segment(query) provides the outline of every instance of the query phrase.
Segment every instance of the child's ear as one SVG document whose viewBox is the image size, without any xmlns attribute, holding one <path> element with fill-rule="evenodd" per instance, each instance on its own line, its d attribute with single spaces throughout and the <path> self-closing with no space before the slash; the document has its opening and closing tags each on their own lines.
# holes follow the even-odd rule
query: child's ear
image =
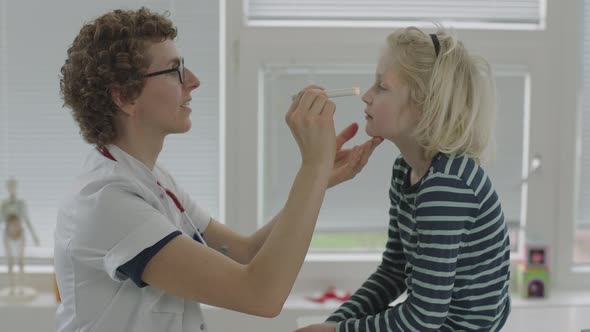
<svg viewBox="0 0 590 332">
<path fill-rule="evenodd" d="M 111 91 L 111 97 L 116 106 L 124 113 L 128 115 L 133 115 L 135 112 L 135 102 L 133 101 L 128 101 L 124 99 L 119 88 L 113 88 Z"/>
</svg>

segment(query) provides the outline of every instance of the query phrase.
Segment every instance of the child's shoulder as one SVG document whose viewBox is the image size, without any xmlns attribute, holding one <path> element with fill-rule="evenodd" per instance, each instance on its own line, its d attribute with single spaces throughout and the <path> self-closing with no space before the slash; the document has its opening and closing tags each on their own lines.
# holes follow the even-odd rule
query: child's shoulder
<svg viewBox="0 0 590 332">
<path fill-rule="evenodd" d="M 404 159 L 401 153 L 396 157 L 396 158 L 394 162 L 394 167 L 407 167 L 407 164 Z"/>
<path fill-rule="evenodd" d="M 453 183 L 456 185 L 468 187 L 474 189 L 478 187 L 481 181 L 487 179 L 485 172 L 474 159 L 464 155 L 456 155 L 440 153 L 434 158 L 430 172 L 427 177 L 429 181 L 424 182 L 431 182 L 431 184 L 442 182 Z"/>
<path fill-rule="evenodd" d="M 404 160 L 402 155 L 401 154 L 396 157 L 396 158 L 393 165 L 392 172 L 392 178 L 400 178 L 404 176 L 404 175 L 407 171 L 409 167 L 409 166 L 405 160 Z"/>
</svg>

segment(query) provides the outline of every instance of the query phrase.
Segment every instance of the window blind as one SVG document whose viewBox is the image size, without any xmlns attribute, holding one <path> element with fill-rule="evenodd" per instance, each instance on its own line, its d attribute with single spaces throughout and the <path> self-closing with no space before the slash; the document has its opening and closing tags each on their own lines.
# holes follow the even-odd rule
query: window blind
<svg viewBox="0 0 590 332">
<path fill-rule="evenodd" d="M 462 22 L 483 23 L 531 24 L 538 25 L 544 22 L 544 16 L 545 0 L 448 0 L 444 1 L 428 0 L 375 0 L 367 1 L 345 0 L 246 0 L 245 5 L 246 16 L 249 21 L 272 22 L 287 24 L 291 22 L 320 21 L 345 21 L 388 22 L 427 21 L 431 20 L 458 23 Z"/>
</svg>

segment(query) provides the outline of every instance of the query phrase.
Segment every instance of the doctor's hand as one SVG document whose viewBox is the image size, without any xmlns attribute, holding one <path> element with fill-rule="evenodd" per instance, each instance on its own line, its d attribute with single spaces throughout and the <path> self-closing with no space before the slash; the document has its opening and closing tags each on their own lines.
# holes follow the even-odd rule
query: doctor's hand
<svg viewBox="0 0 590 332">
<path fill-rule="evenodd" d="M 301 90 L 293 100 L 289 110 L 286 115 L 286 121 L 299 147 L 302 159 L 302 164 L 316 167 L 319 166 L 328 170 L 332 168 L 334 162 L 336 149 L 336 138 L 333 117 L 336 108 L 334 102 L 329 99 L 322 88 L 317 86 L 310 86 Z"/>
<path fill-rule="evenodd" d="M 321 323 L 323 324 L 318 324 L 310 325 L 306 327 L 298 329 L 294 332 L 336 332 L 336 328 L 337 324 L 335 323 Z"/>
<path fill-rule="evenodd" d="M 374 150 L 383 140 L 381 137 L 374 137 L 361 144 L 348 149 L 342 149 L 342 146 L 353 137 L 355 136 L 359 128 L 358 123 L 353 123 L 340 132 L 336 139 L 336 152 L 334 164 L 329 181 L 328 187 L 332 187 L 336 185 L 354 178 L 364 167 L 368 161 Z"/>
</svg>

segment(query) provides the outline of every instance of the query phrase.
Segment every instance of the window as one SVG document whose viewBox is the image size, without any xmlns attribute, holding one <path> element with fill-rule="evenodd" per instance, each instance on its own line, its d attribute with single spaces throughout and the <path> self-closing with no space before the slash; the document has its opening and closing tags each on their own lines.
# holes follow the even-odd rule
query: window
<svg viewBox="0 0 590 332">
<path fill-rule="evenodd" d="M 410 2 L 399 0 L 384 0 L 367 2 L 351 0 L 328 1 L 324 0 L 282 0 L 278 1 L 262 0 L 248 0 L 245 8 L 248 24 L 252 26 L 330 26 L 349 27 L 378 26 L 385 27 L 414 25 L 418 22 L 430 21 L 434 20 L 456 27 L 472 27 L 496 29 L 535 29 L 544 28 L 545 22 L 545 0 L 516 0 L 472 1 L 468 0 L 448 1 L 417 0 Z"/>
<path fill-rule="evenodd" d="M 220 52 L 219 42 L 220 28 L 219 2 L 213 1 L 166 0 L 138 1 L 103 1 L 90 3 L 70 0 L 36 3 L 33 11 L 26 2 L 0 1 L 0 200 L 7 197 L 6 180 L 13 176 L 18 182 L 18 196 L 26 201 L 30 218 L 41 241 L 41 248 L 32 248 L 28 239 L 26 253 L 31 263 L 52 257 L 54 228 L 59 201 L 78 173 L 91 146 L 84 143 L 68 109 L 63 108 L 59 92 L 59 71 L 65 59 L 67 49 L 84 23 L 112 9 L 147 7 L 159 13 L 169 10 L 173 21 L 179 29 L 177 45 L 186 62 L 186 66 L 195 72 L 203 83 L 193 94 L 192 108 L 199 110 L 192 115 L 193 128 L 188 134 L 168 137 L 167 148 L 159 160 L 174 174 L 177 181 L 198 203 L 216 217 L 220 215 L 220 155 L 220 90 L 219 86 Z M 64 8 L 77 15 L 63 15 Z M 0 257 L 4 257 L 4 247 L 0 245 Z"/>
<path fill-rule="evenodd" d="M 281 17 L 280 24 L 254 22 L 266 19 L 253 14 L 253 5 L 270 3 L 250 0 L 246 2 L 227 2 L 228 76 L 228 118 L 241 123 L 240 130 L 228 130 L 227 141 L 240 141 L 235 154 L 228 153 L 228 175 L 239 172 L 243 175 L 233 193 L 227 193 L 229 213 L 241 220 L 238 225 L 250 233 L 269 220 L 284 202 L 297 166 L 297 154 L 290 153 L 295 147 L 282 117 L 288 108 L 289 96 L 307 84 L 320 83 L 331 89 L 358 86 L 364 91 L 372 80 L 379 51 L 393 26 L 407 26 L 413 23 L 402 19 L 388 25 L 364 25 L 347 22 L 336 24 L 294 24 L 293 20 L 315 20 L 313 16 L 297 17 Z M 574 5 L 549 5 L 545 15 L 545 2 L 534 2 L 540 11 L 538 25 L 532 31 L 516 26 L 491 26 L 485 19 L 470 17 L 472 25 L 445 23 L 446 18 L 422 9 L 419 20 L 441 22 L 455 31 L 471 52 L 485 57 L 493 65 L 497 87 L 498 115 L 496 132 L 498 145 L 495 162 L 484 165 L 500 195 L 509 225 L 513 246 L 513 259 L 520 259 L 525 241 L 548 243 L 558 254 L 563 255 L 558 225 L 568 222 L 561 206 L 566 203 L 563 191 L 573 193 L 573 185 L 561 185 L 558 179 L 560 174 L 569 174 L 560 168 L 564 156 L 555 137 L 556 126 L 568 112 L 573 112 L 566 91 L 559 82 L 570 82 L 574 66 L 564 72 L 564 66 L 571 66 L 575 47 L 570 41 L 562 47 L 550 46 L 563 44 L 567 29 L 562 27 L 576 22 L 568 18 L 580 12 Z M 386 186 L 395 154 L 392 144 L 379 147 L 364 171 L 349 183 L 329 190 L 318 223 L 312 246 L 300 278 L 303 283 L 319 279 L 335 284 L 343 278 L 362 278 L 373 270 L 383 248 L 384 238 L 372 238 L 366 234 L 377 234 L 387 221 L 387 197 L 379 186 Z M 348 97 L 337 100 L 337 130 L 356 120 L 361 126 L 357 143 L 367 138 L 362 129 L 362 102 Z M 551 271 L 565 271 L 556 273 L 555 283 L 566 280 L 567 268 L 559 261 Z M 355 2 L 363 6 L 361 15 L 371 11 L 376 3 Z M 420 27 L 432 32 L 432 24 L 419 23 Z M 492 2 L 518 6 L 523 2 Z M 321 2 L 296 2 L 310 6 Z M 432 6 L 448 5 L 443 1 Z M 573 155 L 568 157 L 573 166 Z M 413 4 L 425 4 L 417 0 Z"/>
<path fill-rule="evenodd" d="M 262 141 L 263 148 L 260 152 L 264 159 L 261 163 L 261 177 L 263 188 L 263 221 L 268 221 L 285 204 L 292 182 L 301 162 L 297 146 L 289 130 L 285 130 L 284 111 L 289 108 L 292 94 L 310 82 L 322 84 L 328 88 L 340 88 L 356 86 L 366 87 L 371 85 L 374 78 L 374 68 L 370 65 L 316 65 L 304 66 L 303 65 L 265 65 L 261 73 L 261 79 L 264 86 L 264 102 L 259 112 L 263 113 L 263 122 L 259 125 L 265 129 Z M 345 250 L 381 252 L 387 239 L 387 226 L 389 201 L 388 195 L 392 156 L 390 146 L 377 150 L 372 163 L 353 180 L 330 189 L 324 200 L 314 235 L 311 249 L 321 251 Z M 360 144 L 368 138 L 363 136 L 364 112 L 364 105 L 359 97 L 345 97 L 336 99 L 338 114 L 336 121 L 337 132 L 353 122 L 360 124 L 359 133 L 354 139 L 355 144 Z"/>
<path fill-rule="evenodd" d="M 300 88 L 312 82 L 331 88 L 361 86 L 364 90 L 373 84 L 375 65 L 345 65 L 319 64 L 313 65 L 269 64 L 262 66 L 259 78 L 264 89 L 260 108 L 262 123 L 258 124 L 265 131 L 261 140 L 263 150 L 259 151 L 262 156 L 260 175 L 262 191 L 263 221 L 268 221 L 280 210 L 287 198 L 292 182 L 300 164 L 298 148 L 289 131 L 284 128 L 284 110 L 288 109 L 291 95 Z M 382 252 L 387 236 L 389 200 L 388 196 L 393 160 L 400 153 L 390 142 L 386 142 L 375 151 L 365 170 L 352 180 L 330 189 L 324 201 L 310 250 L 314 252 L 345 251 L 356 251 Z M 525 68 L 501 66 L 495 69 L 497 88 L 498 111 L 496 133 L 498 148 L 496 158 L 485 167 L 502 200 L 506 220 L 510 226 L 514 251 L 518 251 L 518 244 L 526 223 L 526 209 L 523 209 L 522 198 L 526 200 L 527 184 L 523 179 L 523 162 L 528 154 L 529 88 L 529 77 Z M 337 105 L 336 127 L 337 131 L 356 121 L 360 126 L 359 132 L 351 144 L 360 144 L 368 138 L 364 132 L 364 104 L 359 97 L 334 99 Z"/>
</svg>

